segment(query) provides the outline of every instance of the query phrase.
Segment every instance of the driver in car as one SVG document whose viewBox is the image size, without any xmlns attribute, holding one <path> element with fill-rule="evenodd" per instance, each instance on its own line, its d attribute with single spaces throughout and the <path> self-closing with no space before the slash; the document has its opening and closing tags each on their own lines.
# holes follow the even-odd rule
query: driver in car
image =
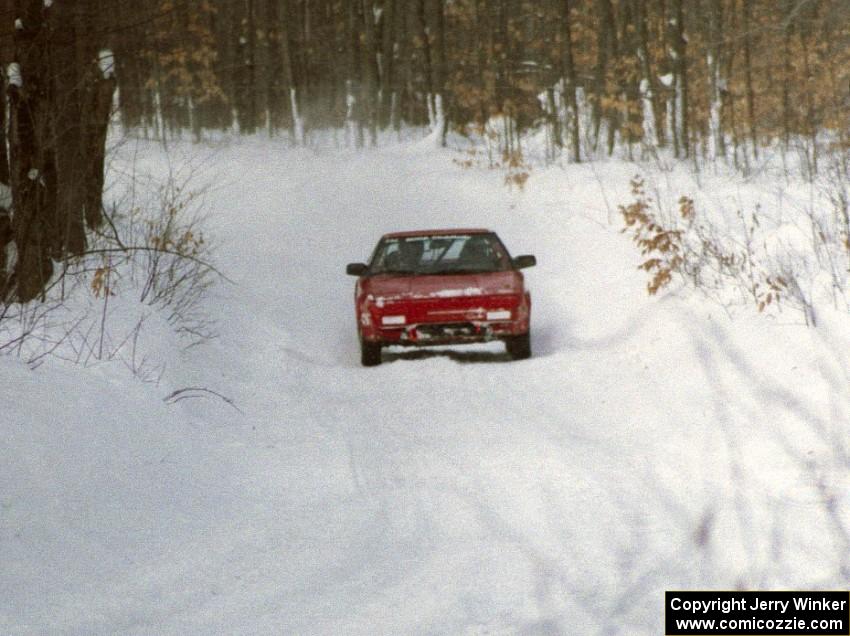
<svg viewBox="0 0 850 636">
<path fill-rule="evenodd" d="M 401 269 L 413 271 L 417 271 L 419 267 L 422 256 L 424 252 L 424 241 L 403 241 L 399 244 L 400 262 Z"/>
<path fill-rule="evenodd" d="M 458 263 L 465 267 L 474 268 L 479 268 L 487 270 L 493 269 L 496 265 L 498 260 L 487 240 L 482 238 L 474 237 L 468 240 L 464 246 L 458 258 Z"/>
</svg>

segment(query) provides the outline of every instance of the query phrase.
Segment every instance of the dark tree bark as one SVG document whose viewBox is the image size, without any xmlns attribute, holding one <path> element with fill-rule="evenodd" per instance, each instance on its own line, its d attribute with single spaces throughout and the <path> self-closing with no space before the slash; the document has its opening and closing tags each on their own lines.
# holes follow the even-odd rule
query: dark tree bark
<svg viewBox="0 0 850 636">
<path fill-rule="evenodd" d="M 88 105 L 83 138 L 83 150 L 85 154 L 85 218 L 87 226 L 93 229 L 99 227 L 103 220 L 102 198 L 104 185 L 106 142 L 113 102 L 113 98 L 117 84 L 114 74 L 104 72 L 95 76 L 92 88 L 89 93 Z"/>
<path fill-rule="evenodd" d="M 12 229 L 11 218 L 9 214 L 5 212 L 0 212 L 0 306 L 6 303 L 9 293 L 9 273 L 7 269 L 7 262 L 6 251 L 9 245 L 13 242 L 14 234 Z"/>
<path fill-rule="evenodd" d="M 281 30 L 279 4 L 281 0 L 265 0 L 265 21 L 266 31 L 265 46 L 266 60 L 264 81 L 266 92 L 266 103 L 269 135 L 274 136 L 281 124 L 282 119 L 281 115 L 283 111 L 280 79 L 282 75 L 281 60 Z"/>
<path fill-rule="evenodd" d="M 48 57 L 49 38 L 41 0 L 16 0 L 14 8 L 17 19 L 21 20 L 22 28 L 15 29 L 14 41 L 16 70 L 10 71 L 9 99 L 10 117 L 9 133 L 13 210 L 12 227 L 17 256 L 11 282 L 14 287 L 14 299 L 22 301 L 32 300 L 41 294 L 53 273 L 53 264 L 51 258 L 51 232 L 50 221 L 55 215 L 47 189 L 46 175 L 52 171 L 53 155 L 47 146 L 51 113 L 51 93 Z"/>
<path fill-rule="evenodd" d="M 714 148 L 712 159 L 726 156 L 725 135 L 722 113 L 724 87 L 721 72 L 723 67 L 724 45 L 723 14 L 721 0 L 710 0 L 708 11 L 708 54 L 707 63 L 709 75 L 709 124 L 710 146 Z"/>
<path fill-rule="evenodd" d="M 792 22 L 789 15 L 784 21 L 783 29 L 782 48 L 783 70 L 782 95 L 783 148 L 786 152 L 790 144 L 792 122 L 791 109 L 791 98 L 790 87 L 792 82 L 793 66 L 791 52 Z M 790 7 L 786 5 L 785 13 L 790 12 Z"/>
<path fill-rule="evenodd" d="M 86 21 L 91 19 L 86 10 L 90 8 L 87 2 L 65 3 L 59 2 L 47 12 L 52 64 L 50 70 L 54 84 L 51 125 L 51 139 L 45 151 L 54 156 L 56 183 L 54 218 L 51 225 L 54 258 L 63 258 L 66 251 L 77 255 L 85 250 L 84 212 L 86 191 L 78 185 L 85 182 L 87 148 L 85 143 L 86 123 L 93 90 L 92 64 L 86 63 L 96 58 L 97 52 L 85 36 Z"/>
<path fill-rule="evenodd" d="M 434 91 L 433 70 L 431 44 L 431 40 L 428 33 L 428 28 L 425 5 L 426 0 L 414 0 L 418 39 L 421 47 L 420 51 L 421 55 L 427 105 L 429 120 L 429 124 L 433 125 L 434 116 L 433 99 Z"/>
<path fill-rule="evenodd" d="M 616 109 L 604 105 L 606 101 L 616 96 L 609 95 L 607 81 L 608 67 L 616 61 L 617 53 L 617 34 L 613 8 L 610 0 L 597 0 L 596 5 L 598 17 L 597 44 L 597 56 L 594 74 L 593 124 L 594 128 L 594 147 L 598 145 L 600 129 L 603 117 L 608 121 L 608 153 L 612 154 L 617 124 L 617 116 Z"/>
<path fill-rule="evenodd" d="M 8 187 L 10 183 L 10 168 L 9 164 L 6 128 L 7 123 L 6 118 L 6 107 L 0 107 L 0 185 L 4 185 Z M 0 106 L 7 104 L 7 94 L 6 87 L 4 82 L 0 82 Z M 2 247 L 0 247 L 0 252 L 2 252 Z"/>
<path fill-rule="evenodd" d="M 399 0 L 384 0 L 383 6 L 378 23 L 379 56 L 378 60 L 379 82 L 378 123 L 381 128 L 385 128 L 389 125 L 394 125 L 393 115 L 397 98 L 395 92 L 396 59 L 395 48 L 397 44 L 396 19 L 396 6 Z"/>
<path fill-rule="evenodd" d="M 97 34 L 104 31 L 91 28 L 91 21 L 98 13 L 97 0 L 81 0 L 76 3 L 56 3 L 46 8 L 41 0 L 16 0 L 14 8 L 21 27 L 14 31 L 14 64 L 8 87 L 10 112 L 9 135 L 13 213 L 11 227 L 18 258 L 12 276 L 15 299 L 22 301 L 34 299 L 42 293 L 53 273 L 53 261 L 80 254 L 86 249 L 85 221 L 96 226 L 100 221 L 105 137 L 111 109 L 115 80 L 99 66 Z"/>
<path fill-rule="evenodd" d="M 235 31 L 236 49 L 238 53 L 238 62 L 234 69 L 234 85 L 236 93 L 235 100 L 240 130 L 244 133 L 251 134 L 256 131 L 258 124 L 258 117 L 256 95 L 256 43 L 255 0 L 243 0 L 240 19 L 234 25 Z"/>
</svg>

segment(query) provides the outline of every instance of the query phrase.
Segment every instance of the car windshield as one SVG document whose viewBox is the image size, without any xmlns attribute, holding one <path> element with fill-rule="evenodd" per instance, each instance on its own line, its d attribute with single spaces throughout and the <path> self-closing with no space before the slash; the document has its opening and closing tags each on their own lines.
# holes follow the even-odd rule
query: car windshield
<svg viewBox="0 0 850 636">
<path fill-rule="evenodd" d="M 495 234 L 489 233 L 401 237 L 385 238 L 379 243 L 370 265 L 370 274 L 422 275 L 480 273 L 510 270 L 511 266 L 509 255 Z"/>
</svg>

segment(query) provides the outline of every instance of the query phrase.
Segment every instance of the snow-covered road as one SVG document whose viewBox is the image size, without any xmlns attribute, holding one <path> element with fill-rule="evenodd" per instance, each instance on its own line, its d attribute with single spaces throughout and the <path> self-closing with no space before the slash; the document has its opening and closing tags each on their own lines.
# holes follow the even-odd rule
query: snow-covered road
<svg viewBox="0 0 850 636">
<path fill-rule="evenodd" d="M 536 171 L 523 192 L 506 188 L 501 171 L 459 168 L 448 153 L 401 146 L 363 154 L 294 152 L 258 140 L 216 149 L 204 162 L 215 185 L 206 198 L 220 266 L 235 283 L 218 287 L 209 309 L 217 314 L 220 338 L 175 358 L 161 385 L 142 385 L 106 366 L 83 371 L 50 363 L 33 373 L 17 363 L 1 361 L 0 376 L 17 394 L 0 393 L 0 413 L 8 413 L 0 456 L 0 633 L 263 634 L 655 634 L 661 631 L 663 589 L 829 587 L 840 580 L 836 523 L 820 504 L 816 477 L 839 484 L 830 442 L 846 432 L 844 371 L 814 332 L 745 315 L 735 323 L 710 304 L 647 297 L 636 251 L 609 221 L 626 198 L 633 165 L 577 166 Z M 366 260 L 378 237 L 387 230 L 483 225 L 495 229 L 513 253 L 535 253 L 540 264 L 526 275 L 533 293 L 533 359 L 511 363 L 499 344 L 435 351 L 391 351 L 377 369 L 359 367 L 353 315 L 353 279 L 343 275 L 346 262 Z M 212 398 L 164 405 L 161 397 L 180 386 L 204 386 L 232 397 L 241 413 Z"/>
</svg>

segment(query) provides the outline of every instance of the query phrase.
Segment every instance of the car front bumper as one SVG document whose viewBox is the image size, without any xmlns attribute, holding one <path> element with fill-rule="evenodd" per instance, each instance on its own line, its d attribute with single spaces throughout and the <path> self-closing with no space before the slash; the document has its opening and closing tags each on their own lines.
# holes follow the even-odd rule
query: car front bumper
<svg viewBox="0 0 850 636">
<path fill-rule="evenodd" d="M 367 341 L 384 345 L 417 346 L 428 346 L 486 342 L 503 339 L 527 333 L 529 329 L 528 320 L 517 320 L 513 321 L 473 321 L 406 325 L 400 328 L 377 328 L 362 332 L 362 336 Z"/>
</svg>

